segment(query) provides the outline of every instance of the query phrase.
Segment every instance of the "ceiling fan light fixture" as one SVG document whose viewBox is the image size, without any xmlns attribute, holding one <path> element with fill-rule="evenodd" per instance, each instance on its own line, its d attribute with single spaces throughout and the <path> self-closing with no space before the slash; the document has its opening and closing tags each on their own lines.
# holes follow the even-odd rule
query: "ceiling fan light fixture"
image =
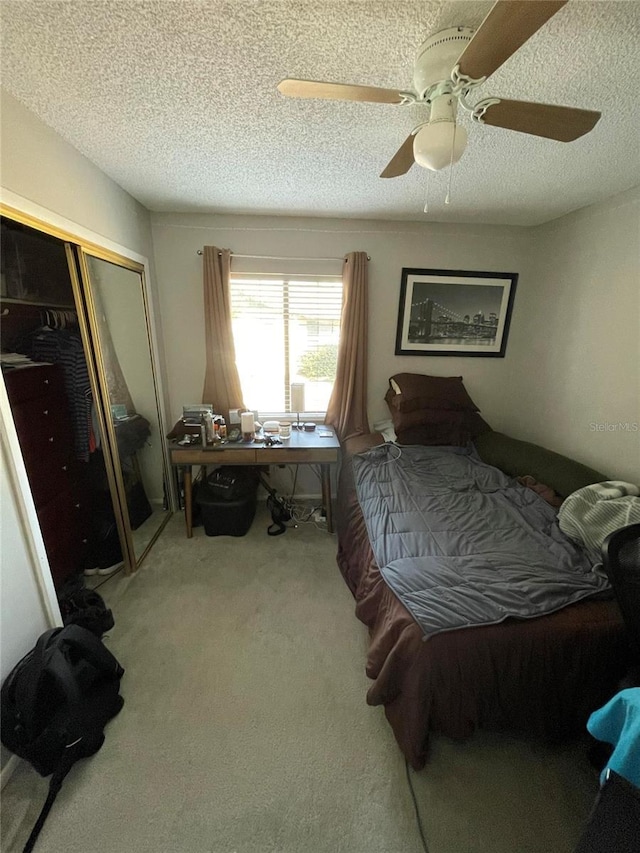
<svg viewBox="0 0 640 853">
<path fill-rule="evenodd" d="M 415 134 L 413 146 L 415 163 L 433 171 L 438 171 L 458 162 L 462 156 L 467 144 L 467 133 L 465 128 L 452 121 L 435 121 L 425 125 Z"/>
</svg>

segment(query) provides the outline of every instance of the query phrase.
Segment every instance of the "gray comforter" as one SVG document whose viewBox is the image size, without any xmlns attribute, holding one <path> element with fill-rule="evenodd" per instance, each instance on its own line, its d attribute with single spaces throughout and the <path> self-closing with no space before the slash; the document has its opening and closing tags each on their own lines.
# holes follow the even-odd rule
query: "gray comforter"
<svg viewBox="0 0 640 853">
<path fill-rule="evenodd" d="M 595 569 L 586 554 L 559 530 L 555 511 L 541 497 L 480 460 L 474 449 L 384 445 L 353 458 L 356 487 L 376 560 L 384 578 L 424 630 L 425 639 L 447 630 L 497 623 L 509 617 L 530 618 L 549 613 L 608 589 L 607 578 Z"/>
</svg>

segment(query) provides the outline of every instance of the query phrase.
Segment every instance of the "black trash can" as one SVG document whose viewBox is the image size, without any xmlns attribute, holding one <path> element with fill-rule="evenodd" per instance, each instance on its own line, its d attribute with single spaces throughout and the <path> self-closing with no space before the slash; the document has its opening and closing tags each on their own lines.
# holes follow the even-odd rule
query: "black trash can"
<svg viewBox="0 0 640 853">
<path fill-rule="evenodd" d="M 202 522 L 207 536 L 218 536 L 223 535 L 239 537 L 245 535 L 250 528 L 255 515 L 257 503 L 257 477 L 252 469 L 233 469 L 227 467 L 218 470 L 208 478 L 207 482 L 199 485 L 194 500 L 200 511 Z"/>
</svg>

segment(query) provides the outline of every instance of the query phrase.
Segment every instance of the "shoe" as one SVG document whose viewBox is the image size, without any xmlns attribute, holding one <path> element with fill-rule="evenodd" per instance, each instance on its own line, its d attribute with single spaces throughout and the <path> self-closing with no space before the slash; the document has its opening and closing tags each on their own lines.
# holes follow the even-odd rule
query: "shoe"
<svg viewBox="0 0 640 853">
<path fill-rule="evenodd" d="M 111 566 L 95 569 L 96 573 L 101 576 L 104 576 L 112 574 L 122 567 L 122 562 L 118 562 Z"/>
</svg>

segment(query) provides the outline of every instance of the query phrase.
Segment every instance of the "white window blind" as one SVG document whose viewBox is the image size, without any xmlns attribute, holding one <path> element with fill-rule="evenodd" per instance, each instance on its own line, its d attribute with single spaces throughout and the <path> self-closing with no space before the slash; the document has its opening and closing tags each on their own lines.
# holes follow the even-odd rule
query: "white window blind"
<svg viewBox="0 0 640 853">
<path fill-rule="evenodd" d="M 342 296 L 342 282 L 340 278 L 232 274 L 230 286 L 233 331 L 237 364 L 246 405 L 263 413 L 291 413 L 290 384 L 300 382 L 305 383 L 305 408 L 308 413 L 325 411 L 335 379 Z"/>
</svg>

